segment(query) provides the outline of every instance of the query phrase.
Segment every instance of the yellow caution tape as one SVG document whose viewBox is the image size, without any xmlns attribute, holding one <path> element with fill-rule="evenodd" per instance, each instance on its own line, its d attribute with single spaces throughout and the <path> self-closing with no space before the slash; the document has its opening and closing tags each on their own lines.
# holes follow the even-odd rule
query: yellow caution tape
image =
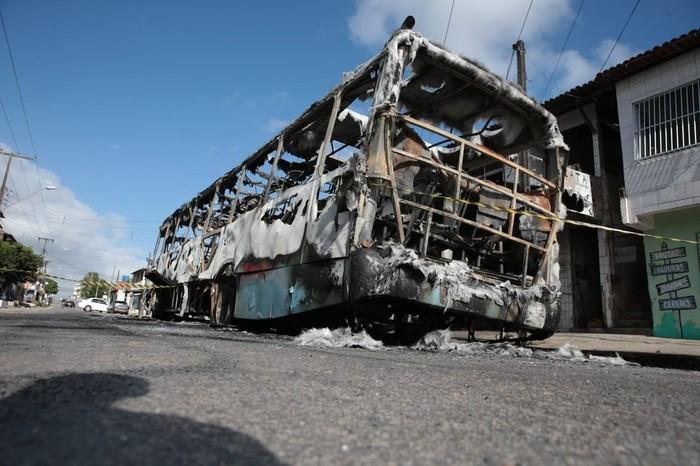
<svg viewBox="0 0 700 466">
<path fill-rule="evenodd" d="M 526 210 L 519 210 L 501 206 L 475 201 L 471 201 L 438 194 L 424 192 L 412 191 L 411 193 L 457 202 L 462 204 L 475 206 L 518 215 L 532 217 L 548 221 L 558 222 L 595 229 L 602 230 L 643 237 L 688 244 L 699 245 L 700 241 L 696 240 L 683 239 L 622 229 L 580 221 L 568 219 L 564 219 L 555 215 L 546 215 Z M 4 268 L 0 267 L 0 271 L 8 272 L 31 273 L 36 273 L 51 278 L 65 281 L 69 281 L 83 284 L 87 286 L 101 286 L 119 289 L 137 290 L 146 289 L 160 289 L 175 288 L 180 285 L 155 285 L 151 284 L 137 285 L 124 282 L 109 282 L 105 280 L 89 281 L 80 280 L 48 274 L 42 274 L 39 271 Z M 396 187 L 378 184 L 373 186 L 392 189 L 398 191 Z"/>
<path fill-rule="evenodd" d="M 36 274 L 53 279 L 78 283 L 88 287 L 95 286 L 123 289 L 135 290 L 150 289 L 175 288 L 179 285 L 155 285 L 151 284 L 137 285 L 125 282 L 110 282 L 102 279 L 96 280 L 81 280 L 59 276 L 51 274 L 44 274 L 38 271 L 8 268 L 4 268 L 0 267 L 0 272 L 12 272 Z"/>
</svg>

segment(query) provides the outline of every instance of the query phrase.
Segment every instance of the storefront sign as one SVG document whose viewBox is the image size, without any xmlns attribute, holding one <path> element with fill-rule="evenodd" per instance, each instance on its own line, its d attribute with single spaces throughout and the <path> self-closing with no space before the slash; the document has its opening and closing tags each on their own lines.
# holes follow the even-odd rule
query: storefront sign
<svg viewBox="0 0 700 466">
<path fill-rule="evenodd" d="M 676 263 L 662 265 L 651 265 L 651 272 L 653 276 L 663 275 L 667 274 L 684 273 L 688 272 L 688 262 L 680 262 Z"/>
<path fill-rule="evenodd" d="M 689 269 L 689 265 L 687 260 L 673 261 L 675 259 L 686 257 L 686 247 L 668 248 L 667 242 L 662 242 L 660 250 L 656 251 L 650 253 L 651 262 L 662 262 L 659 264 L 650 264 L 650 268 L 652 276 L 664 276 L 666 281 L 656 285 L 659 309 L 661 311 L 674 311 L 678 313 L 678 321 L 680 337 L 684 338 L 682 311 L 692 310 L 696 309 L 696 302 L 694 296 L 679 296 L 679 290 L 683 290 L 691 287 L 689 275 L 684 275 L 678 278 L 673 274 L 688 273 Z"/>
<path fill-rule="evenodd" d="M 690 286 L 690 281 L 687 275 L 677 279 L 669 281 L 656 285 L 657 291 L 659 295 L 660 295 L 687 288 L 691 287 Z"/>
<path fill-rule="evenodd" d="M 659 261 L 672 259 L 686 256 L 686 248 L 682 247 L 670 249 L 664 249 L 662 245 L 662 250 L 650 253 L 651 261 Z"/>
<path fill-rule="evenodd" d="M 661 311 L 674 311 L 691 310 L 696 309 L 696 304 L 694 296 L 683 297 L 670 299 L 659 299 L 659 306 Z"/>
</svg>

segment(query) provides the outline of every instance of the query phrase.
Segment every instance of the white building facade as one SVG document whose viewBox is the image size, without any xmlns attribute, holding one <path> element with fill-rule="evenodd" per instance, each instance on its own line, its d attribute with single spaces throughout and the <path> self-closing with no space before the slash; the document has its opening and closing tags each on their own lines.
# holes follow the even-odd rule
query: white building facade
<svg viewBox="0 0 700 466">
<path fill-rule="evenodd" d="M 700 241 L 700 47 L 617 81 L 616 88 L 623 156 L 625 188 L 621 196 L 621 207 L 623 222 L 650 235 L 644 241 L 647 263 L 648 290 L 652 305 L 654 336 L 700 339 L 700 245 L 675 240 Z"/>
</svg>

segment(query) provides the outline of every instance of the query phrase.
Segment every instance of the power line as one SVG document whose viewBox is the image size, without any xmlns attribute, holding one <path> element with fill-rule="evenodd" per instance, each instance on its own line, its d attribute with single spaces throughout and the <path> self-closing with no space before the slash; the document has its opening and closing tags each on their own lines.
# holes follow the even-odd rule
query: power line
<svg viewBox="0 0 700 466">
<path fill-rule="evenodd" d="M 13 206 L 13 208 L 17 208 L 21 210 L 23 216 L 30 219 L 30 213 L 25 207 L 24 203 L 20 203 L 17 205 Z M 17 187 L 17 182 L 14 178 L 10 172 L 9 179 L 9 184 L 14 187 L 12 190 L 17 196 L 18 192 Z M 29 222 L 28 225 L 34 237 L 41 236 L 34 228 L 31 222 Z M 24 232 L 20 233 L 23 237 Z"/>
<path fill-rule="evenodd" d="M 604 61 L 598 73 L 602 72 L 604 68 L 620 40 L 629 23 L 637 8 L 641 0 L 636 0 L 636 1 L 630 13 L 627 18 L 627 19 L 611 49 Z"/>
<path fill-rule="evenodd" d="M 11 138 L 17 152 L 20 152 L 19 147 L 13 127 L 12 127 L 10 119 L 5 106 L 4 102 L 0 96 L 0 109 L 1 109 L 7 125 Z M 28 192 L 29 190 L 29 186 L 23 166 L 20 158 L 19 162 L 22 170 L 24 181 Z M 31 203 L 32 208 L 36 221 L 39 222 L 39 218 L 33 203 Z M 8 160 L 5 170 L 10 170 L 11 165 Z M 32 226 L 31 228 L 35 236 L 40 236 Z M 12 179 L 11 175 L 12 174 L 8 173 L 8 178 Z M 13 182 L 16 192 L 16 184 Z M 0 209 L 2 209 L 1 205 Z"/>
<path fill-rule="evenodd" d="M 90 245 L 90 250 L 103 252 L 109 254 L 118 254 L 120 250 L 132 250 L 136 249 L 138 254 L 141 254 L 140 248 L 133 246 L 115 246 L 110 249 L 106 249 Z M 17 228 L 19 220 L 12 218 L 3 219 L 11 224 L 17 225 L 13 228 Z M 106 237 L 103 239 L 110 240 L 117 240 L 117 238 L 112 238 Z M 89 237 L 78 233 L 72 233 L 75 235 L 85 237 Z M 141 241 L 149 241 L 145 239 Z M 59 261 L 62 259 L 58 259 Z"/>
<path fill-rule="evenodd" d="M 17 218 L 13 217 L 7 217 L 3 219 L 3 222 L 10 225 L 10 231 L 11 230 L 13 234 L 17 234 L 19 230 L 19 226 L 22 221 Z M 35 229 L 31 219 L 30 220 L 29 215 L 26 215 L 27 218 L 25 231 L 20 232 L 23 234 L 27 232 L 31 232 L 32 237 L 37 237 L 41 234 Z M 22 224 L 23 228 L 25 226 L 24 221 Z M 14 227 L 11 226 L 14 223 Z M 31 240 L 32 242 L 35 240 Z"/>
<path fill-rule="evenodd" d="M 1 97 L 0 98 L 0 107 L 4 116 L 9 132 L 15 147 L 13 148 L 18 152 L 20 152 L 15 134 L 13 129 L 3 101 Z"/>
<path fill-rule="evenodd" d="M 0 11 L 0 23 L 2 27 L 10 60 L 17 91 L 19 98 L 29 139 L 35 160 L 35 167 L 40 188 L 43 186 L 43 181 L 39 170 L 37 153 L 25 103 L 23 96 L 12 50 L 5 22 L 1 10 Z M 44 225 L 48 232 L 48 224 L 45 217 L 46 205 L 43 193 L 41 191 L 40 196 L 41 204 L 44 210 Z M 24 168 L 21 163 L 22 170 L 24 175 Z M 39 219 L 37 215 L 37 223 Z"/>
<path fill-rule="evenodd" d="M 544 99 L 553 79 L 559 64 L 567 45 L 575 25 L 582 9 L 585 0 L 581 0 L 575 17 L 571 25 L 561 50 L 554 67 L 552 71 L 547 84 L 542 95 L 541 99 Z"/>
<path fill-rule="evenodd" d="M 528 56 L 526 59 L 530 64 L 532 69 L 534 69 L 541 78 L 543 83 L 549 78 L 543 70 Z M 552 89 L 559 93 L 565 93 L 560 87 L 553 83 Z M 530 82 L 534 81 L 528 78 L 528 79 L 529 83 Z M 534 89 L 533 92 L 534 94 Z"/>
<path fill-rule="evenodd" d="M 27 193 L 31 193 L 32 191 L 29 186 L 28 180 L 24 166 L 24 161 L 20 159 L 18 161 L 24 182 L 25 187 Z M 41 221 L 39 215 L 35 206 L 34 200 L 30 198 L 28 200 L 31 206 L 33 214 L 38 224 Z M 44 218 L 44 222 L 46 225 L 46 218 Z M 33 227 L 32 225 L 32 230 L 35 231 Z M 38 233 L 37 236 L 41 236 Z"/>
<path fill-rule="evenodd" d="M 117 224 L 123 221 L 129 224 L 137 223 L 161 226 L 162 221 L 139 219 L 133 219 L 126 217 L 122 218 L 101 218 L 96 215 L 92 216 L 66 215 L 62 213 L 49 210 L 48 212 L 49 216 L 58 219 L 101 222 L 108 224 Z"/>
<path fill-rule="evenodd" d="M 520 40 L 527 20 L 532 6 L 534 1 L 535 0 L 530 0 L 530 2 L 523 21 L 520 31 L 516 40 L 516 44 Z M 515 53 L 515 49 L 513 49 L 511 55 L 506 75 L 506 82 L 508 79 Z"/>
<path fill-rule="evenodd" d="M 16 86 L 22 109 L 33 153 L 33 155 L 36 155 L 36 150 L 33 137 L 28 118 L 23 96 L 21 89 L 13 55 L 3 15 L 0 10 L 0 22 L 2 26 L 5 39 L 9 55 Z"/>
<path fill-rule="evenodd" d="M 76 270 L 83 272 L 89 270 L 89 268 L 85 267 L 81 267 L 74 264 L 70 263 L 51 253 L 47 252 L 46 254 L 56 260 Z"/>
<path fill-rule="evenodd" d="M 13 142 L 17 152 L 21 152 L 17 141 L 16 136 L 4 103 L 0 97 L 0 106 Z M 21 159 L 19 159 L 20 166 L 25 185 L 27 192 L 30 192 L 29 184 L 27 180 L 26 173 Z M 32 206 L 32 210 L 37 223 L 40 221 L 36 209 L 32 200 L 30 200 L 30 205 Z M 32 226 L 31 228 L 35 235 L 36 236 L 40 236 Z M 10 164 L 6 165 L 6 170 L 10 169 Z"/>
<path fill-rule="evenodd" d="M 447 42 L 447 38 L 452 18 L 454 8 L 455 4 L 455 0 L 452 0 L 452 2 L 448 20 L 444 37 L 443 41 L 443 45 L 446 46 Z"/>
</svg>

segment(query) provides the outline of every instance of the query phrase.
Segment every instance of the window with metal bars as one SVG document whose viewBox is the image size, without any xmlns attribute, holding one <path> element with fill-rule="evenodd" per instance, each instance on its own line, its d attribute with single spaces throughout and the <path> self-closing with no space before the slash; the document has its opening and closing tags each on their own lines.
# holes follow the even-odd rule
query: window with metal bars
<svg viewBox="0 0 700 466">
<path fill-rule="evenodd" d="M 683 149 L 700 144 L 700 80 L 695 81 L 641 101 L 634 104 L 635 112 L 635 151 L 637 159 L 645 159 Z"/>
</svg>

